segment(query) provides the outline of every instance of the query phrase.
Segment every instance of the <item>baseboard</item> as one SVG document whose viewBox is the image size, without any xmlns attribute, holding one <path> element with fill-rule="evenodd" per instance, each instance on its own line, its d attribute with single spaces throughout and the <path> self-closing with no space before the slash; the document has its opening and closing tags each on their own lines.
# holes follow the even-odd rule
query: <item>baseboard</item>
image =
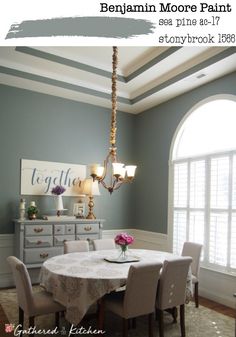
<svg viewBox="0 0 236 337">
<path fill-rule="evenodd" d="M 231 298 L 226 296 L 223 294 L 221 294 L 211 291 L 211 289 L 207 288 L 200 287 L 199 293 L 201 297 L 203 297 L 213 301 L 224 305 L 233 308 L 235 308 L 235 299 L 232 295 Z"/>
</svg>

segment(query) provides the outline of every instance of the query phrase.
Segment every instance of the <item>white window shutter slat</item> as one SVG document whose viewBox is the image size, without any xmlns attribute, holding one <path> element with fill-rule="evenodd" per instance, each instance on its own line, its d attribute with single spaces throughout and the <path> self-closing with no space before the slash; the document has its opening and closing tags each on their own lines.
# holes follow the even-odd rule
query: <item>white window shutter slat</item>
<svg viewBox="0 0 236 337">
<path fill-rule="evenodd" d="M 231 227 L 231 243 L 230 260 L 230 267 L 236 269 L 236 213 L 234 213 L 232 214 Z"/>
<path fill-rule="evenodd" d="M 227 245 L 228 237 L 228 214 L 226 213 L 211 213 L 210 218 L 210 226 L 209 249 L 209 262 L 215 264 L 223 266 L 227 266 L 227 255 L 228 243 Z"/>
<path fill-rule="evenodd" d="M 229 182 L 229 157 L 220 157 L 216 158 L 212 158 L 211 163 L 211 197 L 210 206 L 211 208 L 220 209 L 224 209 L 228 208 L 228 204 Z"/>
<path fill-rule="evenodd" d="M 200 160 L 202 161 L 194 161 L 190 163 L 190 207 L 193 208 L 204 208 L 205 204 L 205 160 Z"/>
<path fill-rule="evenodd" d="M 174 207 L 186 207 L 187 205 L 187 174 L 188 172 L 187 163 L 179 163 L 181 164 L 176 164 L 174 168 Z"/>
<path fill-rule="evenodd" d="M 174 237 L 173 244 L 173 252 L 176 254 L 180 254 L 182 250 L 183 244 L 186 240 L 186 238 L 187 212 L 185 211 L 174 211 L 174 228 L 173 239 Z"/>
</svg>

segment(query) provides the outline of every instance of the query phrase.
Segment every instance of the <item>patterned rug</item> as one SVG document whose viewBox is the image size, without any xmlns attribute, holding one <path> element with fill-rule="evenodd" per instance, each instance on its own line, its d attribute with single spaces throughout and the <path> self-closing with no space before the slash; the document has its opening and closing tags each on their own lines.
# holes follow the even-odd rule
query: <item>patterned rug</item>
<svg viewBox="0 0 236 337">
<path fill-rule="evenodd" d="M 234 337 L 234 319 L 216 312 L 205 307 L 201 306 L 197 309 L 195 308 L 194 303 L 191 302 L 185 306 L 186 310 L 185 320 L 186 328 L 186 337 Z M 96 327 L 96 320 L 93 318 L 83 320 L 77 330 L 73 330 L 70 336 L 93 336 L 98 335 L 108 337 L 122 337 L 122 322 L 120 318 L 106 311 L 105 318 L 105 334 L 99 334 L 95 333 Z M 10 289 L 8 290 L 0 290 L 0 302 L 11 324 L 17 324 L 18 320 L 18 310 L 15 289 Z M 147 317 L 141 317 L 137 319 L 137 324 L 136 329 L 129 329 L 129 337 L 144 337 L 148 336 L 148 324 Z M 180 328 L 179 323 L 173 324 L 170 317 L 167 313 L 165 316 L 165 337 L 180 337 Z M 49 329 L 53 330 L 54 326 L 54 315 L 36 317 L 36 329 Z M 53 335 L 65 337 L 69 335 L 68 331 L 70 328 L 69 324 L 62 318 L 61 320 L 60 333 Z M 154 320 L 154 336 L 158 336 L 158 329 L 157 322 Z M 34 291 L 38 291 L 40 287 L 34 287 Z M 35 336 L 45 336 L 42 333 Z M 93 311 L 97 308 L 95 307 L 90 309 Z M 27 328 L 27 321 L 25 324 Z"/>
</svg>

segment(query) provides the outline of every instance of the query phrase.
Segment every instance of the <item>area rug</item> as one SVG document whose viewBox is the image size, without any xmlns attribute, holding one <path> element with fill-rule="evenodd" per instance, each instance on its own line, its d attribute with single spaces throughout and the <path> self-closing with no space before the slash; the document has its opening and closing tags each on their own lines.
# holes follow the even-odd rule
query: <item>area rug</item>
<svg viewBox="0 0 236 337">
<path fill-rule="evenodd" d="M 221 314 L 202 306 L 195 308 L 194 303 L 192 302 L 185 306 L 186 310 L 185 320 L 186 328 L 186 337 L 235 337 L 234 332 L 235 320 L 227 316 Z M 105 330 L 104 334 L 97 334 L 97 328 L 95 318 L 83 320 L 80 326 L 72 331 L 70 336 L 90 336 L 99 335 L 107 337 L 122 337 L 122 322 L 120 318 L 106 311 L 105 318 Z M 7 290 L 0 290 L 0 302 L 8 318 L 9 322 L 16 325 L 18 321 L 18 309 L 15 289 L 9 289 Z M 148 336 L 148 322 L 147 317 L 141 317 L 137 319 L 137 324 L 136 329 L 129 329 L 129 337 L 144 337 Z M 164 327 L 165 331 L 165 337 L 180 337 L 180 328 L 179 323 L 173 324 L 170 315 L 166 314 Z M 36 317 L 36 330 L 43 329 L 54 329 L 54 315 Z M 60 326 L 60 330 L 55 336 L 65 337 L 69 335 L 70 325 L 62 317 Z M 154 336 L 158 336 L 158 326 L 156 321 L 154 321 Z M 34 287 L 34 291 L 40 291 L 38 286 Z M 42 334 L 36 334 L 36 336 L 42 336 Z M 30 336 L 28 333 L 23 336 Z M 90 310 L 97 309 L 95 307 Z M 54 334 L 50 334 L 52 337 Z"/>
</svg>

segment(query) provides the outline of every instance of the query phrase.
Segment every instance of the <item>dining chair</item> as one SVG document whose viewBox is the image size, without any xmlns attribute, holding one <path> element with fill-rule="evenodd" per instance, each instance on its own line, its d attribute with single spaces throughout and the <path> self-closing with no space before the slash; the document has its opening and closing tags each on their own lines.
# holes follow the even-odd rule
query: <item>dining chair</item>
<svg viewBox="0 0 236 337">
<path fill-rule="evenodd" d="M 199 279 L 200 259 L 202 249 L 203 245 L 197 243 L 191 242 L 185 242 L 183 246 L 182 252 L 181 256 L 188 256 L 192 257 L 191 272 L 192 270 L 192 283 L 194 286 L 194 294 L 195 306 L 198 307 L 199 305 L 198 291 Z"/>
<path fill-rule="evenodd" d="M 20 260 L 13 256 L 8 256 L 7 260 L 11 268 L 16 287 L 17 296 L 19 308 L 19 323 L 23 331 L 24 321 L 24 314 L 28 315 L 29 321 L 29 326 L 32 327 L 34 326 L 34 320 L 36 316 L 45 315 L 51 313 L 55 313 L 55 322 L 56 326 L 59 326 L 59 313 L 64 311 L 65 307 L 58 303 L 54 301 L 51 294 L 43 290 L 39 292 L 33 293 L 30 277 L 26 267 Z M 22 336 L 22 331 L 19 335 Z M 33 336 L 33 334 L 30 335 Z"/>
<path fill-rule="evenodd" d="M 76 252 L 88 252 L 89 250 L 89 244 L 87 240 L 75 240 L 73 241 L 65 241 L 64 244 L 64 254 Z"/>
<path fill-rule="evenodd" d="M 112 292 L 104 297 L 104 307 L 123 318 L 123 337 L 128 336 L 128 320 L 144 315 L 148 315 L 149 329 L 149 337 L 153 337 L 153 313 L 155 310 L 155 301 L 158 281 L 160 276 L 160 270 L 162 266 L 162 263 L 138 263 L 138 264 L 130 266 L 126 285 L 126 290 L 122 292 Z"/>
<path fill-rule="evenodd" d="M 181 337 L 185 337 L 185 324 L 184 309 L 186 289 L 187 277 L 190 265 L 192 261 L 192 257 L 180 257 L 178 258 L 164 261 L 162 270 L 158 286 L 156 304 L 156 312 L 157 318 L 159 322 L 159 336 L 164 337 L 164 329 L 163 314 L 165 310 L 177 308 L 180 305 L 180 315 Z"/>
<path fill-rule="evenodd" d="M 94 248 L 96 250 L 103 250 L 116 249 L 116 245 L 115 244 L 114 239 L 95 239 L 97 240 L 93 240 Z"/>
</svg>

